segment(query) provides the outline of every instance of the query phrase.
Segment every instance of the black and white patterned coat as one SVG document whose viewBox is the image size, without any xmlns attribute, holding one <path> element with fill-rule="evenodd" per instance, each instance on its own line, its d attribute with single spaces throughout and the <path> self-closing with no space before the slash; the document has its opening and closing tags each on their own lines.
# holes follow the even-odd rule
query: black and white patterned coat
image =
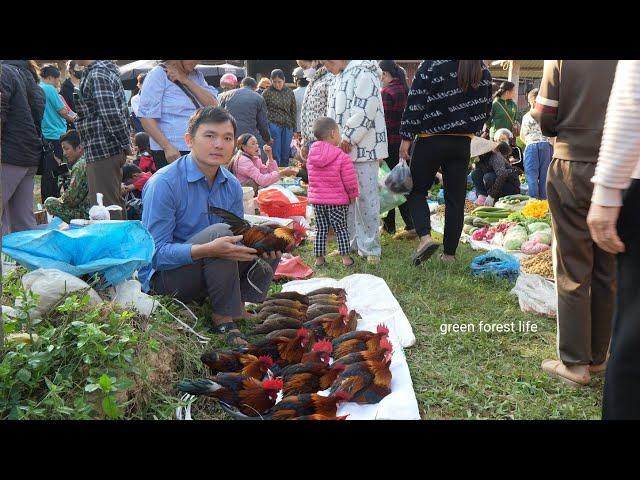
<svg viewBox="0 0 640 480">
<path fill-rule="evenodd" d="M 353 146 L 351 153 L 352 159 L 356 162 L 378 161 L 388 156 L 387 134 L 380 86 L 381 71 L 374 60 L 351 60 L 343 72 L 337 75 L 329 91 L 327 116 L 334 118 L 341 128 L 343 138 L 348 139 Z"/>
<path fill-rule="evenodd" d="M 300 128 L 302 140 L 302 144 L 307 146 L 316 139 L 313 133 L 313 126 L 316 119 L 327 115 L 327 111 L 328 91 L 335 77 L 322 65 L 313 75 L 305 92 L 301 110 L 300 121 Z"/>
</svg>

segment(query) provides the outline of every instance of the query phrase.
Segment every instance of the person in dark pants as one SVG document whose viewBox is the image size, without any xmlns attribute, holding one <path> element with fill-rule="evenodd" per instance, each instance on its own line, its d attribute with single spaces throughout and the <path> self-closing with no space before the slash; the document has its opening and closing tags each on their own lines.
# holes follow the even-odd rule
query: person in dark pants
<svg viewBox="0 0 640 480">
<path fill-rule="evenodd" d="M 383 102 L 385 121 L 387 129 L 388 155 L 385 161 L 391 170 L 399 163 L 399 151 L 401 140 L 399 129 L 403 111 L 406 105 L 408 93 L 408 88 L 405 71 L 393 60 L 381 60 L 378 65 L 382 71 L 382 85 L 381 94 Z M 413 239 L 418 237 L 413 224 L 408 203 L 404 203 L 398 207 L 406 228 L 401 232 L 396 233 L 395 213 L 396 209 L 391 209 L 383 219 L 383 231 L 392 234 L 394 239 Z"/>
<path fill-rule="evenodd" d="M 41 127 L 43 137 L 49 148 L 41 166 L 41 196 L 42 204 L 48 197 L 60 197 L 60 190 L 57 178 L 52 174 L 63 158 L 63 153 L 60 138 L 67 130 L 67 122 L 73 123 L 77 117 L 75 113 L 68 110 L 58 91 L 60 84 L 60 70 L 53 65 L 45 65 L 40 72 L 41 81 L 40 86 L 44 93 L 46 101 Z"/>
<path fill-rule="evenodd" d="M 603 419 L 611 420 L 624 419 L 640 420 L 640 315 L 640 298 L 637 293 L 640 280 L 640 170 L 640 60 L 620 60 L 617 65 L 607 109 L 597 166 L 592 180 L 594 187 L 587 222 L 591 236 L 601 249 L 611 254 L 617 254 L 617 279 L 616 305 L 609 357 L 606 368 L 603 402 Z"/>
<path fill-rule="evenodd" d="M 212 308 L 212 328 L 217 333 L 227 333 L 227 341 L 234 345 L 246 344 L 233 319 L 246 315 L 244 301 L 262 302 L 266 296 L 279 260 L 278 253 L 265 254 L 266 265 L 257 263 L 256 250 L 240 244 L 243 236 L 234 236 L 219 216 L 210 213 L 210 207 L 221 208 L 243 217 L 243 193 L 240 182 L 223 166 L 230 161 L 234 149 L 236 126 L 235 119 L 224 109 L 208 106 L 197 110 L 189 120 L 185 141 L 191 149 L 191 153 L 176 160 L 153 175 L 144 187 L 142 221 L 154 240 L 155 252 L 152 262 L 139 270 L 139 277 L 145 291 L 152 291 L 162 295 L 175 295 L 184 302 L 207 298 Z"/>
<path fill-rule="evenodd" d="M 438 170 L 442 169 L 445 192 L 444 260 L 454 260 L 458 242 L 462 231 L 471 137 L 481 129 L 488 116 L 491 105 L 491 76 L 488 69 L 481 60 L 425 60 L 419 66 L 410 90 L 399 133 L 403 138 L 400 148 L 400 158 L 411 158 L 411 171 L 414 185 L 408 199 L 411 214 L 420 242 L 412 259 L 413 265 L 418 265 L 430 257 L 440 247 L 431 237 L 429 213 L 426 198 Z M 409 149 L 415 137 L 414 151 L 409 155 Z"/>
</svg>

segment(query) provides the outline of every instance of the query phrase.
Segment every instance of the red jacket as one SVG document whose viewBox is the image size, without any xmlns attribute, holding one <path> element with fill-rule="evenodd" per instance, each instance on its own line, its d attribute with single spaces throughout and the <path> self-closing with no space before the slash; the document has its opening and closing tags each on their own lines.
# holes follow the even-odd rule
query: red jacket
<svg viewBox="0 0 640 480">
<path fill-rule="evenodd" d="M 144 172 L 148 172 L 155 173 L 157 169 L 153 158 L 150 154 L 148 155 L 142 154 L 139 158 L 139 168 Z"/>
<path fill-rule="evenodd" d="M 346 205 L 359 196 L 358 180 L 351 157 L 339 148 L 324 141 L 317 141 L 312 144 L 306 164 L 309 178 L 308 199 L 309 203 L 323 205 Z"/>
</svg>

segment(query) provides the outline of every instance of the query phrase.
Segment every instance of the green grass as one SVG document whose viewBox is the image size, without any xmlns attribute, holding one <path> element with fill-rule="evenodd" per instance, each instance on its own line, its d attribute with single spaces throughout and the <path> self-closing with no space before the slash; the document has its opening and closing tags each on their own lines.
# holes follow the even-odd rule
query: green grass
<svg viewBox="0 0 640 480">
<path fill-rule="evenodd" d="M 554 320 L 521 312 L 516 296 L 509 293 L 512 287 L 507 281 L 478 279 L 470 276 L 469 265 L 473 257 L 479 254 L 466 245 L 460 245 L 455 263 L 449 264 L 441 261 L 437 254 L 420 267 L 413 267 L 409 260 L 418 241 L 395 241 L 386 233 L 382 238 L 382 259 L 380 265 L 368 265 L 364 259 L 356 257 L 356 268 L 348 271 L 342 267 L 340 257 L 327 258 L 329 264 L 316 274 L 338 278 L 354 273 L 367 273 L 384 278 L 402 307 L 413 328 L 417 343 L 405 351 L 422 419 L 600 419 L 602 379 L 595 378 L 589 387 L 577 389 L 555 380 L 542 372 L 540 365 L 545 358 L 556 358 L 556 328 Z M 538 333 L 479 333 L 477 329 L 480 321 L 487 323 L 531 322 L 537 325 Z M 442 323 L 475 324 L 476 333 L 439 333 Z M 297 251 L 310 266 L 313 261 L 312 242 L 308 242 Z M 337 247 L 331 243 L 328 252 Z"/>
</svg>

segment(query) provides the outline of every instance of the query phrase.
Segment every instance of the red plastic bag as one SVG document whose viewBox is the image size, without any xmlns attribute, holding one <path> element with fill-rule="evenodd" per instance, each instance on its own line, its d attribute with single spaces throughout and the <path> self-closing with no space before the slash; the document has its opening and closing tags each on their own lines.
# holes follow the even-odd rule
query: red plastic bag
<svg viewBox="0 0 640 480">
<path fill-rule="evenodd" d="M 281 258 L 273 278 L 277 280 L 284 278 L 295 279 L 304 279 L 310 277 L 314 272 L 309 266 L 304 263 L 300 256 L 297 256 L 289 258 Z"/>
</svg>

